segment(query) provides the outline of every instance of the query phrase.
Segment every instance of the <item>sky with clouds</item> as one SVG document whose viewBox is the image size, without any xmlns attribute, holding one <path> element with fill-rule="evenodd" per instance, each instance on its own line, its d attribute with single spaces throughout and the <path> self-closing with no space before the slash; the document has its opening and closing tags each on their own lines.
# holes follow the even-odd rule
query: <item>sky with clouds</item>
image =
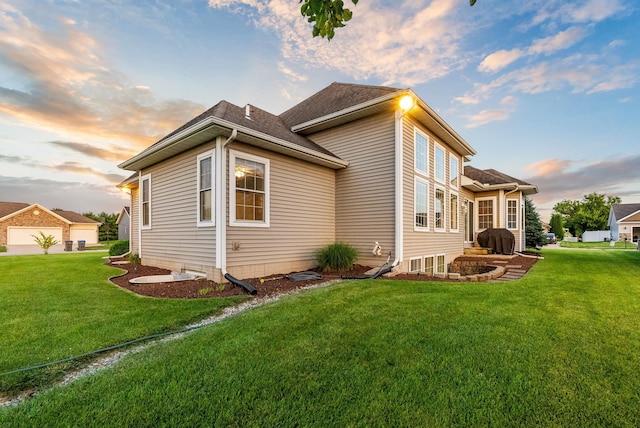
<svg viewBox="0 0 640 428">
<path fill-rule="evenodd" d="M 0 3 L 0 200 L 32 203 L 81 212 L 118 212 L 128 198 L 114 187 L 131 173 L 116 166 L 222 99 L 241 106 L 250 103 L 277 115 L 335 81 L 411 88 L 477 150 L 470 164 L 481 169 L 494 168 L 538 186 L 540 193 L 532 198 L 544 220 L 556 202 L 565 199 L 580 199 L 591 191 L 620 196 L 625 203 L 640 203 L 640 31 L 640 4 L 635 0 L 530 0 L 524 1 L 480 0 L 471 8 L 466 0 L 361 0 L 353 7 L 354 19 L 330 41 L 311 37 L 311 27 L 300 14 L 298 0 L 6 0 Z"/>
</svg>

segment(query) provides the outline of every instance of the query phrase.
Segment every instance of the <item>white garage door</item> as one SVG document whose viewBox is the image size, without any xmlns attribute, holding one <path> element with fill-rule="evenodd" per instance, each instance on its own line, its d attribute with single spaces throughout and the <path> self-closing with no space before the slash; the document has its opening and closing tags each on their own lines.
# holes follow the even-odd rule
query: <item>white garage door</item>
<svg viewBox="0 0 640 428">
<path fill-rule="evenodd" d="M 70 239 L 75 242 L 82 240 L 86 241 L 86 244 L 98 244 L 98 236 L 96 228 L 89 229 L 85 229 L 75 228 L 72 227 L 70 231 Z"/>
<path fill-rule="evenodd" d="M 33 227 L 24 227 L 10 226 L 8 229 L 8 245 L 37 245 L 32 235 L 40 237 L 41 230 L 46 235 L 52 235 L 59 243 L 63 243 L 62 238 L 62 227 L 43 227 L 39 228 Z"/>
</svg>

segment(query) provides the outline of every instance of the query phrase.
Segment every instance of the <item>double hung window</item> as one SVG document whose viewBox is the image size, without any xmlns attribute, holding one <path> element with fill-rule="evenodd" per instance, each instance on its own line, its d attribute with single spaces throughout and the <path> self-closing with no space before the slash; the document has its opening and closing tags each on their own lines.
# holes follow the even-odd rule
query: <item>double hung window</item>
<svg viewBox="0 0 640 428">
<path fill-rule="evenodd" d="M 435 224 L 434 226 L 435 230 L 445 230 L 445 193 L 444 189 L 436 187 L 435 190 L 434 208 Z"/>
<path fill-rule="evenodd" d="M 507 229 L 517 229 L 518 221 L 518 200 L 514 199 L 507 199 Z"/>
<path fill-rule="evenodd" d="M 269 160 L 249 154 L 231 151 L 230 156 L 231 173 L 230 182 L 230 221 L 232 225 L 241 226 L 269 227 L 269 171 L 270 165 Z"/>
<path fill-rule="evenodd" d="M 146 175 L 141 177 L 140 182 L 140 215 L 141 229 L 151 229 L 151 175 Z"/>
<path fill-rule="evenodd" d="M 213 184 L 214 170 L 214 156 L 212 150 L 199 155 L 197 158 L 198 194 L 198 226 L 210 226 L 214 224 L 214 188 Z"/>
<path fill-rule="evenodd" d="M 429 226 L 429 205 L 428 201 L 429 195 L 429 185 L 425 180 L 415 177 L 414 184 L 414 215 L 415 221 L 414 225 L 416 229 L 421 229 L 426 230 Z"/>
<path fill-rule="evenodd" d="M 494 203 L 493 199 L 486 199 L 482 200 L 478 200 L 478 225 L 479 229 L 486 229 L 494 227 Z"/>
</svg>

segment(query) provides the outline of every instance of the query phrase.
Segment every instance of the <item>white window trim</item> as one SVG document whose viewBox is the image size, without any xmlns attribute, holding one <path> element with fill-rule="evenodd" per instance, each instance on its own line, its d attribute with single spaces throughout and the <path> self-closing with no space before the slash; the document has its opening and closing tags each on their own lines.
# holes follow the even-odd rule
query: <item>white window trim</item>
<svg viewBox="0 0 640 428">
<path fill-rule="evenodd" d="M 152 185 L 151 174 L 147 174 L 140 177 L 139 182 L 139 224 L 141 230 L 148 230 L 152 228 Z M 145 180 L 148 180 L 149 186 L 149 199 L 148 203 L 149 207 L 149 224 L 143 224 L 143 196 L 144 198 L 143 184 Z"/>
<path fill-rule="evenodd" d="M 428 177 L 429 173 L 430 149 L 430 139 L 428 135 L 422 132 L 416 127 L 414 127 L 414 157 L 413 161 L 414 167 L 414 172 L 423 176 Z M 416 135 L 420 135 L 422 137 L 426 140 L 426 171 L 422 171 L 416 167 L 417 156 L 417 152 Z"/>
<path fill-rule="evenodd" d="M 426 232 L 430 230 L 429 223 L 430 225 L 430 203 L 429 192 L 430 184 L 427 180 L 422 178 L 418 176 L 414 176 L 414 194 L 413 217 L 413 221 L 414 231 L 422 232 Z M 416 225 L 416 213 L 417 198 L 416 183 L 418 181 L 426 185 L 426 213 L 427 211 L 426 227 L 421 227 Z"/>
<path fill-rule="evenodd" d="M 440 254 L 436 254 L 434 258 L 434 273 L 441 273 L 447 274 L 448 272 L 446 260 L 446 254 L 442 253 Z M 443 257 L 444 263 L 443 262 L 443 267 L 444 271 L 443 272 L 439 272 L 438 269 L 438 259 L 439 257 Z"/>
<path fill-rule="evenodd" d="M 208 227 L 215 226 L 216 199 L 215 174 L 215 150 L 210 150 L 197 155 L 197 205 L 196 209 L 197 211 L 197 227 Z M 201 168 L 200 166 L 201 160 L 206 158 L 211 157 L 211 220 L 202 220 L 200 217 L 201 213 L 200 209 L 201 205 L 200 196 L 201 198 L 201 183 L 200 176 Z"/>
<path fill-rule="evenodd" d="M 412 257 L 409 259 L 408 272 L 409 273 L 423 272 L 424 266 L 424 262 L 422 257 Z M 413 261 L 420 261 L 420 266 L 418 270 L 411 270 L 411 266 Z"/>
<path fill-rule="evenodd" d="M 433 160 L 434 164 L 433 172 L 434 180 L 442 184 L 446 184 L 447 178 L 447 150 L 441 145 L 436 142 L 434 142 Z M 438 179 L 437 175 L 437 169 L 436 164 L 437 158 L 436 153 L 438 148 L 442 150 L 443 154 L 443 177 Z"/>
<path fill-rule="evenodd" d="M 449 183 L 450 187 L 455 189 L 459 189 L 461 179 L 460 176 L 460 158 L 452 153 L 450 153 L 449 156 Z M 456 160 L 458 164 L 458 166 L 455 172 L 456 172 L 456 179 L 457 185 L 455 185 L 451 184 L 451 170 L 452 172 L 451 163 L 452 159 Z"/>
<path fill-rule="evenodd" d="M 480 228 L 480 201 L 489 200 L 493 200 L 493 227 L 496 228 L 497 226 L 497 199 L 494 195 L 494 197 L 484 197 L 476 198 L 474 203 L 475 209 L 475 217 L 474 221 L 476 222 L 476 232 L 478 233 L 482 231 L 486 230 L 486 228 Z"/>
<path fill-rule="evenodd" d="M 460 229 L 460 198 L 457 192 L 450 192 L 449 197 L 449 206 L 450 210 L 448 211 L 451 211 L 451 199 L 454 195 L 457 199 L 456 215 L 457 223 L 457 228 L 451 228 L 450 222 L 451 220 L 451 214 L 450 212 L 449 219 L 449 227 L 451 232 L 458 233 Z"/>
<path fill-rule="evenodd" d="M 433 196 L 434 200 L 434 211 L 433 215 L 434 223 L 434 232 L 446 232 L 447 228 L 447 222 L 448 216 L 446 215 L 448 202 L 446 189 L 439 185 L 434 185 L 434 192 Z M 436 206 L 436 194 L 437 190 L 441 190 L 443 192 L 442 215 L 442 227 L 440 228 L 436 227 L 436 210 L 435 212 Z"/>
<path fill-rule="evenodd" d="M 432 259 L 432 264 L 433 270 L 432 275 L 436 273 L 436 259 L 434 255 L 428 255 L 423 257 L 423 263 L 422 265 L 423 269 L 422 271 L 426 273 L 427 263 L 426 264 L 427 259 Z"/>
<path fill-rule="evenodd" d="M 229 222 L 230 226 L 252 227 L 270 227 L 270 163 L 269 159 L 246 153 L 233 150 L 229 150 Z M 264 200 L 264 213 L 265 217 L 264 221 L 245 221 L 236 219 L 236 203 L 235 170 L 236 157 L 264 164 L 265 165 Z"/>
<path fill-rule="evenodd" d="M 519 199 L 512 198 L 508 198 L 506 199 L 505 220 L 505 226 L 506 224 L 508 230 L 518 230 L 519 220 Z M 509 203 L 510 201 L 514 201 L 516 205 L 515 206 L 515 211 L 516 217 L 515 221 L 516 227 L 514 228 L 510 228 L 509 225 Z"/>
</svg>

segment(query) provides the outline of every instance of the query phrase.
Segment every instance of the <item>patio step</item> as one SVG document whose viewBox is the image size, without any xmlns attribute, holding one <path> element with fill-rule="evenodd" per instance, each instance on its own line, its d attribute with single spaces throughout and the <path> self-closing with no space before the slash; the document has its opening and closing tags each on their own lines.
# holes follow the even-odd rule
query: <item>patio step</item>
<svg viewBox="0 0 640 428">
<path fill-rule="evenodd" d="M 472 247 L 468 248 L 464 248 L 464 255 L 488 255 L 492 253 L 492 250 L 489 248 L 475 247 Z"/>
</svg>

